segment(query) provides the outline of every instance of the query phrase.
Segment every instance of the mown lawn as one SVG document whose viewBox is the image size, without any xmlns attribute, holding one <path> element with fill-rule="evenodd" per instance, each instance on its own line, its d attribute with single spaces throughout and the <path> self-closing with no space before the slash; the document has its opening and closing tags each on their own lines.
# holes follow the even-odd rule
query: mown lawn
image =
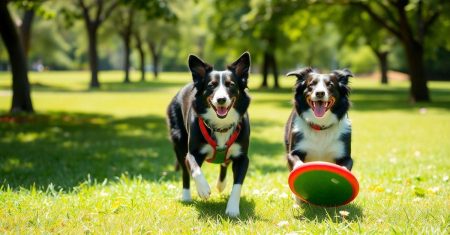
<svg viewBox="0 0 450 235">
<path fill-rule="evenodd" d="M 377 81 L 358 78 L 352 80 L 353 91 L 351 98 L 353 105 L 350 114 L 353 124 L 353 139 L 352 150 L 355 163 L 353 172 L 360 181 L 360 193 L 354 202 L 346 206 L 328 209 L 309 206 L 294 207 L 287 183 L 287 172 L 282 141 L 284 123 L 291 109 L 291 87 L 294 82 L 292 78 L 282 78 L 283 90 L 258 89 L 259 78 L 256 74 L 251 79 L 252 104 L 249 111 L 252 127 L 250 154 L 251 164 L 244 184 L 241 202 L 241 215 L 239 219 L 230 219 L 224 214 L 232 177 L 228 177 L 228 185 L 224 194 L 219 194 L 215 188 L 218 166 L 205 164 L 203 169 L 213 190 L 212 197 L 206 201 L 200 200 L 193 189 L 194 203 L 186 204 L 180 202 L 181 181 L 180 172 L 173 172 L 175 159 L 167 134 L 165 119 L 165 109 L 170 99 L 181 86 L 191 79 L 188 73 L 164 73 L 160 80 L 121 84 L 121 72 L 102 72 L 100 77 L 103 87 L 98 90 L 87 90 L 88 72 L 47 72 L 31 73 L 32 93 L 36 114 L 31 116 L 8 117 L 7 112 L 11 104 L 10 74 L 0 72 L 0 233 L 30 234 L 39 233 L 78 234 L 82 233 L 209 234 L 279 234 L 326 233 L 330 234 L 355 233 L 448 234 L 450 221 L 450 189 L 448 180 L 450 172 L 450 83 L 429 82 L 433 101 L 429 104 L 410 104 L 407 98 L 408 82 L 394 81 L 388 86 L 380 86 Z M 350 212 L 346 217 L 342 211 Z"/>
</svg>

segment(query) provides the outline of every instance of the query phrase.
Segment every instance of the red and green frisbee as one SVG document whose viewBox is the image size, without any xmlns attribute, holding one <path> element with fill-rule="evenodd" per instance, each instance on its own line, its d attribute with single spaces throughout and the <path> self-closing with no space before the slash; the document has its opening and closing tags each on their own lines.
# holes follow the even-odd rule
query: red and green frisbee
<svg viewBox="0 0 450 235">
<path fill-rule="evenodd" d="M 358 195 L 359 189 L 359 184 L 355 176 L 350 171 L 345 168 L 335 164 L 326 162 L 317 161 L 305 163 L 291 172 L 289 176 L 289 185 L 292 192 L 303 201 L 314 205 L 328 207 L 334 207 L 344 205 L 350 203 Z"/>
</svg>

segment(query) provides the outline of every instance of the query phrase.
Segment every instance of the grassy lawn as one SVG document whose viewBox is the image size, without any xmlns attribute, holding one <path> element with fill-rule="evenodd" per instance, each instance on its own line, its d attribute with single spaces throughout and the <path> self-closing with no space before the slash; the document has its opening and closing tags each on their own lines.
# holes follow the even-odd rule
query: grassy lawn
<svg viewBox="0 0 450 235">
<path fill-rule="evenodd" d="M 164 73 L 159 81 L 121 83 L 122 72 L 101 72 L 100 79 L 103 84 L 101 89 L 93 91 L 87 90 L 88 72 L 47 72 L 31 74 L 32 94 L 36 115 L 20 116 L 12 120 L 6 115 L 11 103 L 10 74 L 0 72 L 0 233 L 30 234 L 39 233 L 78 234 L 82 233 L 209 234 L 279 234 L 404 233 L 448 234 L 450 230 L 450 186 L 448 181 L 450 174 L 450 83 L 429 82 L 433 102 L 429 104 L 409 104 L 408 99 L 408 82 L 394 81 L 388 86 L 380 86 L 377 81 L 358 78 L 352 80 L 353 91 L 351 97 L 353 105 L 349 115 L 353 123 L 352 153 L 355 163 L 353 170 L 360 183 L 360 194 L 350 205 L 327 209 L 310 206 L 295 207 L 287 183 L 288 172 L 284 156 L 284 147 L 282 143 L 283 126 L 291 110 L 292 86 L 295 81 L 291 78 L 282 78 L 283 90 L 257 89 L 260 78 L 256 75 L 250 78 L 252 99 L 249 112 L 252 126 L 250 153 L 250 168 L 243 187 L 241 202 L 241 218 L 230 219 L 224 213 L 233 177 L 228 177 L 228 186 L 223 195 L 214 190 L 219 166 L 206 163 L 202 168 L 213 190 L 212 197 L 208 201 L 199 200 L 193 187 L 194 203 L 186 204 L 180 202 L 181 184 L 180 172 L 174 172 L 175 157 L 168 138 L 164 110 L 175 92 L 191 78 L 188 73 Z M 346 217 L 340 211 L 350 212 Z"/>
</svg>

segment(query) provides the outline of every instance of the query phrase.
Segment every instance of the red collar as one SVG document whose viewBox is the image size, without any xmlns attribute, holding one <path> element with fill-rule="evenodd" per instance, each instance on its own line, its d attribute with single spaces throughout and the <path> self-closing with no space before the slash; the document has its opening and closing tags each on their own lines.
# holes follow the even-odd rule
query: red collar
<svg viewBox="0 0 450 235">
<path fill-rule="evenodd" d="M 232 134 L 228 140 L 225 144 L 225 149 L 217 149 L 217 145 L 216 141 L 212 138 L 207 129 L 207 127 L 202 117 L 199 116 L 198 119 L 199 126 L 202 134 L 208 143 L 213 149 L 213 157 L 209 159 L 206 159 L 207 162 L 220 164 L 223 163 L 228 163 L 230 160 L 227 156 L 229 148 L 236 140 L 239 135 L 241 129 L 241 125 L 239 123 Z M 222 154 L 215 154 L 219 152 L 224 153 Z"/>
<path fill-rule="evenodd" d="M 318 131 L 327 129 L 331 127 L 332 125 L 327 126 L 323 126 L 316 124 L 312 123 L 308 123 L 310 127 L 314 130 Z"/>
</svg>

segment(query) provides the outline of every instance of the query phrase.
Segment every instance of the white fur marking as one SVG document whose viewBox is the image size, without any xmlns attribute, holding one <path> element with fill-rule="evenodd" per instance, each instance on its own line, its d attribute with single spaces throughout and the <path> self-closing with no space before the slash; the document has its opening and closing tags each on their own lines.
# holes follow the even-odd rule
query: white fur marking
<svg viewBox="0 0 450 235">
<path fill-rule="evenodd" d="M 239 207 L 241 191 L 242 184 L 234 184 L 228 201 L 226 211 L 225 213 L 229 216 L 232 217 L 236 217 L 240 215 Z"/>
<path fill-rule="evenodd" d="M 315 161 L 321 161 L 334 162 L 335 158 L 344 157 L 344 143 L 339 139 L 343 133 L 350 133 L 350 121 L 346 116 L 338 123 L 335 115 L 331 113 L 327 115 L 328 117 L 323 118 L 326 124 L 319 123 L 320 119 L 314 118 L 314 123 L 321 125 L 329 125 L 333 123 L 335 124 L 331 127 L 324 130 L 318 131 L 311 129 L 308 124 L 301 117 L 295 116 L 293 132 L 299 132 L 303 133 L 303 138 L 300 142 L 295 144 L 294 149 L 300 149 L 306 152 L 306 162 Z M 305 116 L 312 118 L 307 111 Z"/>
<path fill-rule="evenodd" d="M 329 98 L 328 90 L 326 85 L 325 82 L 326 78 L 327 80 L 327 76 L 325 75 L 320 74 L 316 74 L 317 80 L 318 78 L 318 82 L 315 86 L 313 91 L 312 92 L 311 99 L 314 101 L 319 100 L 323 100 L 327 101 Z M 323 98 L 320 98 L 316 96 L 316 92 L 324 92 L 324 94 L 325 94 Z"/>
<path fill-rule="evenodd" d="M 182 192 L 181 201 L 186 202 L 191 202 L 192 200 L 190 189 L 184 189 L 183 187 Z"/>
<path fill-rule="evenodd" d="M 302 164 L 303 166 L 303 162 L 301 161 L 297 161 L 293 167 L 293 170 L 301 166 Z"/>
<path fill-rule="evenodd" d="M 224 85 L 224 73 L 226 72 L 216 72 L 212 74 L 212 75 L 218 74 L 220 78 L 219 81 L 219 86 L 215 89 L 214 94 L 211 100 L 214 106 L 215 106 L 219 105 L 217 101 L 220 98 L 226 98 L 226 102 L 223 105 L 228 107 L 229 106 L 231 105 L 231 100 L 225 86 Z"/>
<path fill-rule="evenodd" d="M 208 199 L 210 195 L 211 191 L 209 185 L 200 169 L 198 169 L 192 173 L 192 176 L 196 184 L 197 191 L 200 198 L 204 199 Z"/>
</svg>

